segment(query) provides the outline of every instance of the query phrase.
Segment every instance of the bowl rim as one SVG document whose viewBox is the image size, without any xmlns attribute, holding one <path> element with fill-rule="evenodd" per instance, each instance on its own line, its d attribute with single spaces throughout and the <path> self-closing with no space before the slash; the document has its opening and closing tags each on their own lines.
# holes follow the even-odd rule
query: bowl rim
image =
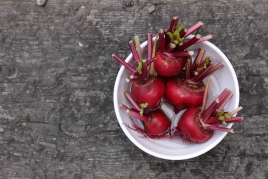
<svg viewBox="0 0 268 179">
<path fill-rule="evenodd" d="M 207 152 L 213 148 L 223 140 L 223 139 L 227 134 L 228 133 L 223 133 L 223 135 L 215 140 L 212 144 L 192 154 L 185 155 L 181 156 L 172 156 L 160 154 L 153 151 L 147 148 L 142 145 L 134 138 L 132 136 L 129 132 L 126 126 L 124 125 L 122 120 L 120 114 L 118 106 L 119 106 L 117 99 L 118 97 L 117 93 L 120 80 L 122 74 L 125 69 L 126 68 L 122 65 L 117 75 L 114 87 L 114 96 L 113 94 L 114 102 L 114 107 L 117 119 L 119 123 L 121 128 L 124 132 L 125 134 L 131 141 L 133 143 L 139 148 L 145 152 L 156 157 L 169 160 L 183 160 L 193 158 L 201 155 Z M 203 41 L 205 42 L 200 42 L 208 46 L 216 51 L 224 60 L 224 64 L 230 69 L 233 80 L 234 78 L 235 89 L 235 93 L 237 94 L 234 100 L 235 100 L 236 108 L 238 107 L 239 103 L 240 94 L 239 91 L 239 86 L 236 74 L 230 62 L 223 52 L 217 47 L 215 45 L 208 41 Z M 132 53 L 130 53 L 126 59 L 127 64 L 132 58 Z M 141 44 L 141 48 L 143 48 L 148 45 L 147 44 L 147 40 Z M 186 39 L 191 38 L 195 35 L 190 35 Z M 153 40 L 154 41 L 156 37 L 154 37 Z"/>
</svg>

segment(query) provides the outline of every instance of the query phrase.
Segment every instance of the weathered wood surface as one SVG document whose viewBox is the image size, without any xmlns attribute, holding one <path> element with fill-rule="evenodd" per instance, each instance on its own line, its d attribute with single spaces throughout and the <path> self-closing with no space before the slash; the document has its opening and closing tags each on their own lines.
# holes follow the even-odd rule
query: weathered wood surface
<svg viewBox="0 0 268 179">
<path fill-rule="evenodd" d="M 44 7 L 39 7 L 34 0 L 0 0 L 0 119 L 0 179 L 57 178 L 77 179 L 84 178 L 220 178 L 224 179 L 243 178 L 268 178 L 268 69 L 267 61 L 268 35 L 268 2 L 257 0 L 250 1 L 246 0 L 207 1 L 191 0 L 187 1 L 173 0 L 160 1 L 134 0 L 132 7 L 123 7 L 131 1 L 99 0 L 48 0 Z M 198 32 L 203 35 L 211 34 L 215 37 L 211 41 L 223 51 L 233 64 L 239 80 L 241 96 L 240 104 L 245 108 L 240 114 L 245 116 L 244 122 L 234 125 L 235 134 L 230 134 L 215 148 L 199 157 L 183 161 L 169 161 L 156 158 L 147 154 L 136 147 L 124 134 L 118 124 L 113 107 L 113 87 L 120 65 L 111 58 L 111 54 L 115 52 L 122 57 L 126 57 L 130 52 L 127 42 L 136 34 L 141 35 L 141 41 L 145 40 L 147 31 L 155 35 L 160 28 L 169 25 L 170 19 L 177 14 L 184 25 L 188 26 L 200 20 L 205 23 L 205 27 Z M 153 5 L 157 6 L 155 12 L 148 14 L 147 9 Z M 86 21 L 88 14 L 93 19 Z"/>
</svg>

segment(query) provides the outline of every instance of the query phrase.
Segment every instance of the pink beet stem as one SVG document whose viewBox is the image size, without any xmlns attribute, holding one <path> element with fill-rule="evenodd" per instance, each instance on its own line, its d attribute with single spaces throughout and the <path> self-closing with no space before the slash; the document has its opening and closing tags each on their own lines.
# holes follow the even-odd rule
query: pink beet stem
<svg viewBox="0 0 268 179">
<path fill-rule="evenodd" d="M 170 57 L 176 57 L 187 56 L 191 56 L 195 53 L 192 51 L 183 51 L 179 52 L 176 52 L 168 54 L 166 54 Z"/>
<path fill-rule="evenodd" d="M 185 69 L 186 73 L 186 80 L 189 81 L 190 81 L 191 77 L 191 70 L 190 72 L 191 68 L 192 62 L 188 57 Z"/>
<path fill-rule="evenodd" d="M 203 62 L 199 65 L 198 65 L 196 69 L 198 70 L 198 68 L 201 68 L 205 66 L 206 65 L 207 65 L 213 61 L 213 58 L 209 56 L 207 56 Z"/>
<path fill-rule="evenodd" d="M 225 88 L 223 92 L 220 94 L 218 98 L 221 99 L 222 99 L 231 92 L 228 88 Z"/>
<path fill-rule="evenodd" d="M 165 51 L 165 42 L 164 35 L 164 31 L 165 30 L 161 29 L 159 31 L 159 44 L 160 48 L 164 53 Z"/>
<path fill-rule="evenodd" d="M 218 119 L 220 118 L 214 117 L 209 117 L 207 121 L 206 120 L 205 124 L 209 124 L 220 125 L 224 122 Z"/>
<path fill-rule="evenodd" d="M 192 78 L 193 83 L 194 82 L 198 82 L 202 80 L 199 80 L 208 72 L 213 68 L 214 63 L 213 62 L 209 64 L 208 63 L 207 67 L 198 72 L 198 74 Z"/>
<path fill-rule="evenodd" d="M 198 34 L 196 35 L 192 38 L 186 42 L 184 43 L 183 44 L 183 45 L 178 48 L 178 51 L 182 51 L 191 46 L 192 45 L 201 38 L 201 35 Z"/>
<path fill-rule="evenodd" d="M 142 116 L 138 113 L 140 112 L 133 111 L 135 110 L 127 109 L 126 112 L 130 115 L 139 119 L 145 122 L 149 122 L 148 121 L 149 118 L 146 116 Z"/>
<path fill-rule="evenodd" d="M 209 66 L 203 73 L 199 73 L 199 75 L 195 76 L 194 79 L 191 79 L 195 82 L 197 82 L 201 81 L 205 78 L 210 75 L 224 66 L 224 65 L 222 62 L 218 64 L 214 66 L 215 67 Z M 213 64 L 213 62 L 210 63 Z"/>
<path fill-rule="evenodd" d="M 230 116 L 234 116 L 235 114 L 241 110 L 242 110 L 242 107 L 241 106 L 239 107 L 233 111 L 231 112 Z"/>
<path fill-rule="evenodd" d="M 129 43 L 132 54 L 135 61 L 139 63 L 140 61 L 139 57 L 134 44 L 133 41 L 130 41 Z"/>
<path fill-rule="evenodd" d="M 121 104 L 120 107 L 125 110 L 129 110 L 129 108 L 123 104 Z"/>
<path fill-rule="evenodd" d="M 136 78 L 130 79 L 132 78 L 126 78 L 126 82 L 131 82 L 129 83 L 136 82 L 140 82 L 144 80 L 143 78 Z"/>
<path fill-rule="evenodd" d="M 208 35 L 208 36 L 203 37 L 199 40 L 196 42 L 195 43 L 195 44 L 200 43 L 204 41 L 206 41 L 212 39 L 212 35 Z"/>
<path fill-rule="evenodd" d="M 234 133 L 233 130 L 234 129 L 224 128 L 226 127 L 221 127 L 214 125 L 208 124 L 204 124 L 204 127 L 209 129 L 221 131 L 225 132 Z"/>
<path fill-rule="evenodd" d="M 205 123 L 206 123 L 206 122 L 211 115 L 213 111 L 214 111 L 218 104 L 218 97 L 217 99 L 213 101 L 211 105 L 207 108 L 201 116 L 202 121 Z"/>
<path fill-rule="evenodd" d="M 134 73 L 131 73 L 130 77 L 129 75 L 129 79 L 134 79 L 135 78 Z"/>
<path fill-rule="evenodd" d="M 173 33 L 175 28 L 176 28 L 178 21 L 179 17 L 178 16 L 174 16 L 172 19 L 171 23 L 170 24 L 169 32 Z"/>
<path fill-rule="evenodd" d="M 180 35 L 181 38 L 185 36 L 185 35 L 188 31 L 189 30 L 185 28 L 181 30 L 179 35 Z"/>
<path fill-rule="evenodd" d="M 134 72 L 134 73 L 138 71 L 135 69 L 127 63 L 117 55 L 116 54 L 112 54 L 112 57 L 122 64 L 123 65 L 129 70 L 132 72 Z"/>
<path fill-rule="evenodd" d="M 233 95 L 233 92 L 230 93 L 222 100 L 217 108 L 217 109 L 219 112 L 223 110 L 224 107 Z"/>
<path fill-rule="evenodd" d="M 243 120 L 243 116 L 238 116 L 240 117 L 232 117 L 232 120 L 226 119 L 223 120 L 227 123 L 234 123 L 241 122 Z"/>
<path fill-rule="evenodd" d="M 148 73 L 147 64 L 147 60 L 143 60 L 142 63 L 142 78 L 145 78 L 143 79 L 147 78 Z"/>
<path fill-rule="evenodd" d="M 207 50 L 201 49 L 199 49 L 199 51 L 197 55 L 193 64 L 192 69 L 193 69 L 200 64 L 206 51 Z"/>
<path fill-rule="evenodd" d="M 224 90 L 219 96 L 218 98 L 213 101 L 211 105 L 207 108 L 201 116 L 202 121 L 205 123 L 206 123 L 206 122 L 211 115 L 213 111 L 215 111 L 216 108 L 222 99 L 226 94 L 227 93 L 229 93 L 229 90 Z"/>
<path fill-rule="evenodd" d="M 136 102 L 132 96 L 129 91 L 125 91 L 124 93 L 125 95 L 134 107 L 139 111 L 141 110 L 141 108 L 137 102 Z"/>
<path fill-rule="evenodd" d="M 198 29 L 204 25 L 200 20 L 199 22 L 198 22 L 190 27 L 189 26 L 188 31 L 185 35 L 186 38 L 188 36 Z"/>
<path fill-rule="evenodd" d="M 167 53 L 171 53 L 175 50 L 176 46 L 174 43 L 170 42 L 169 45 L 168 43 L 165 49 L 165 50 Z"/>
<path fill-rule="evenodd" d="M 211 78 L 207 78 L 209 79 L 207 80 L 205 89 L 204 94 L 203 100 L 202 107 L 200 114 L 201 114 L 205 111 L 207 98 L 208 96 L 208 91 Z"/>
<path fill-rule="evenodd" d="M 134 38 L 135 38 L 135 42 L 137 51 L 139 58 L 140 59 L 142 59 L 142 56 L 140 44 L 139 36 L 136 35 Z"/>
<path fill-rule="evenodd" d="M 147 61 L 147 66 L 148 66 L 157 59 L 154 57 L 155 58 L 151 58 L 151 59 Z"/>
<path fill-rule="evenodd" d="M 151 59 L 152 57 L 153 43 L 152 38 L 153 38 L 152 34 L 147 34 L 148 47 L 148 51 L 147 60 Z"/>
<path fill-rule="evenodd" d="M 223 67 L 224 65 L 222 62 L 218 64 L 211 69 L 210 68 L 209 72 L 205 73 L 204 76 L 203 76 L 198 80 L 201 81 L 208 76 L 212 74 L 216 71 Z"/>
</svg>

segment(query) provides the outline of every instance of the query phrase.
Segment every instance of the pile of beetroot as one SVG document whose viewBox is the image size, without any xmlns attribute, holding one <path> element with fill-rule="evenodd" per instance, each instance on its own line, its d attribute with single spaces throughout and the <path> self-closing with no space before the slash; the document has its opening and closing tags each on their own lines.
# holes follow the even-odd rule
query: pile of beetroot
<svg viewBox="0 0 268 179">
<path fill-rule="evenodd" d="M 233 95 L 232 91 L 226 88 L 212 104 L 205 110 L 208 93 L 210 78 L 207 79 L 206 86 L 203 82 L 204 79 L 219 69 L 224 67 L 224 63 L 214 64 L 213 59 L 208 56 L 204 58 L 205 50 L 201 48 L 193 62 L 191 56 L 195 53 L 188 48 L 193 45 L 211 39 L 211 35 L 203 37 L 198 34 L 186 41 L 185 38 L 204 25 L 201 21 L 186 29 L 180 22 L 178 25 L 178 17 L 173 17 L 169 29 L 161 29 L 155 38 L 159 41 L 159 49 L 156 51 L 157 40 L 153 43 L 153 39 L 152 34 L 147 34 L 148 48 L 147 58 L 142 56 L 140 45 L 139 37 L 135 36 L 135 46 L 133 41 L 128 42 L 135 62 L 135 67 L 131 66 L 114 53 L 112 56 L 129 70 L 130 74 L 126 82 L 132 83 L 130 91 L 125 91 L 125 95 L 134 107 L 128 107 L 122 103 L 120 107 L 128 113 L 133 123 L 133 126 L 127 126 L 140 133 L 145 137 L 156 139 L 168 137 L 180 136 L 185 141 L 192 143 L 199 143 L 207 141 L 212 135 L 214 130 L 229 132 L 233 133 L 233 130 L 226 127 L 224 125 L 243 121 L 243 116 L 235 117 L 235 114 L 243 108 L 240 107 L 231 112 L 224 111 L 224 107 Z M 176 133 L 171 133 L 171 121 L 161 109 L 160 103 L 163 98 L 166 103 L 174 106 L 175 112 L 186 109 L 180 118 L 178 124 L 175 129 Z M 132 117 L 139 119 L 143 124 L 143 129 L 136 125 Z M 155 70 L 158 76 L 153 75 Z"/>
</svg>

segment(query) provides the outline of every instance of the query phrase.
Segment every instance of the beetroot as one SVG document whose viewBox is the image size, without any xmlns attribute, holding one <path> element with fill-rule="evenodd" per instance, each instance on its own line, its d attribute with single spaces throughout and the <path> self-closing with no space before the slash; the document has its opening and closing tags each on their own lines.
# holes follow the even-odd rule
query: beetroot
<svg viewBox="0 0 268 179">
<path fill-rule="evenodd" d="M 205 87 L 204 83 L 201 81 L 205 78 L 224 66 L 222 62 L 218 64 L 213 67 L 214 64 L 211 57 L 207 57 L 203 62 L 201 62 L 204 54 L 206 50 L 200 49 L 195 61 L 192 66 L 192 59 L 187 59 L 186 67 L 185 71 L 182 72 L 177 76 L 172 77 L 167 80 L 165 85 L 166 87 L 165 98 L 172 104 L 177 108 L 181 110 L 192 107 L 201 107 L 202 104 Z"/>
<path fill-rule="evenodd" d="M 155 76 L 151 76 L 146 80 L 144 80 L 140 82 L 134 82 L 131 87 L 131 91 L 133 96 L 139 104 L 140 103 L 148 103 L 148 108 L 157 108 L 160 106 L 160 102 L 165 93 L 165 85 L 163 81 L 159 78 Z"/>
<path fill-rule="evenodd" d="M 169 131 L 171 124 L 171 122 L 163 112 L 164 111 L 158 110 L 153 111 L 149 114 L 144 114 L 143 107 L 144 109 L 144 105 L 146 106 L 147 106 L 147 104 L 143 104 L 143 105 L 139 106 L 131 95 L 128 91 L 125 91 L 125 95 L 129 100 L 135 108 L 136 109 L 131 109 L 122 104 L 119 106 L 123 109 L 130 115 L 139 119 L 143 122 L 144 128 L 144 130 L 140 128 L 135 124 L 133 120 L 133 127 L 135 128 L 130 128 L 141 133 L 146 137 L 155 138 L 160 138 L 164 136 Z"/>
<path fill-rule="evenodd" d="M 184 56 L 180 57 L 169 57 L 168 55 L 164 54 L 162 50 L 160 49 L 158 49 L 156 53 L 156 59 L 157 59 L 154 63 L 155 70 L 156 70 L 158 74 L 164 77 L 174 76 L 180 73 L 183 68 L 184 68 L 187 58 L 187 57 Z"/>
<path fill-rule="evenodd" d="M 193 143 L 201 143 L 207 141 L 212 135 L 214 130 L 216 130 L 233 133 L 233 130 L 225 127 L 221 127 L 220 125 L 225 125 L 229 123 L 241 122 L 243 119 L 243 117 L 234 117 L 235 113 L 242 109 L 241 107 L 235 110 L 231 113 L 227 112 L 224 112 L 224 107 L 229 100 L 233 94 L 229 89 L 225 89 L 217 99 L 205 110 L 206 102 L 206 97 L 204 100 L 201 111 L 199 108 L 190 108 L 186 110 L 180 118 L 179 123 L 178 121 L 177 129 L 182 138 L 186 141 Z M 209 81 L 208 81 L 206 90 L 205 91 L 205 97 L 207 96 Z"/>
<path fill-rule="evenodd" d="M 149 75 L 149 71 L 148 66 L 150 67 L 152 62 L 154 62 L 156 58 L 152 58 L 153 48 L 152 38 L 152 34 L 147 34 L 148 42 L 148 52 L 147 61 L 146 59 L 142 59 L 142 55 L 140 47 L 139 37 L 135 35 L 136 49 L 134 44 L 131 40 L 129 43 L 133 56 L 134 60 L 135 60 L 138 67 L 137 69 L 134 68 L 127 63 L 114 53 L 112 56 L 123 65 L 131 72 L 130 76 L 126 80 L 126 82 L 132 82 L 131 91 L 136 101 L 140 104 L 144 103 L 148 103 L 148 108 L 157 108 L 160 106 L 160 102 L 165 92 L 165 86 L 163 81 L 157 77 L 153 75 Z"/>
<path fill-rule="evenodd" d="M 187 56 L 193 55 L 193 51 L 183 51 L 192 45 L 198 43 L 211 39 L 212 37 L 211 35 L 201 38 L 202 37 L 198 34 L 189 40 L 183 43 L 184 37 L 186 37 L 204 25 L 202 22 L 199 22 L 187 29 L 179 22 L 179 28 L 177 28 L 178 21 L 178 17 L 176 16 L 172 18 L 170 26 L 168 30 L 160 29 L 159 34 L 159 43 L 160 49 L 156 53 L 156 60 L 154 64 L 155 69 L 158 74 L 163 77 L 167 77 L 174 76 L 180 73 L 183 69 L 185 65 L 187 60 Z"/>
</svg>

